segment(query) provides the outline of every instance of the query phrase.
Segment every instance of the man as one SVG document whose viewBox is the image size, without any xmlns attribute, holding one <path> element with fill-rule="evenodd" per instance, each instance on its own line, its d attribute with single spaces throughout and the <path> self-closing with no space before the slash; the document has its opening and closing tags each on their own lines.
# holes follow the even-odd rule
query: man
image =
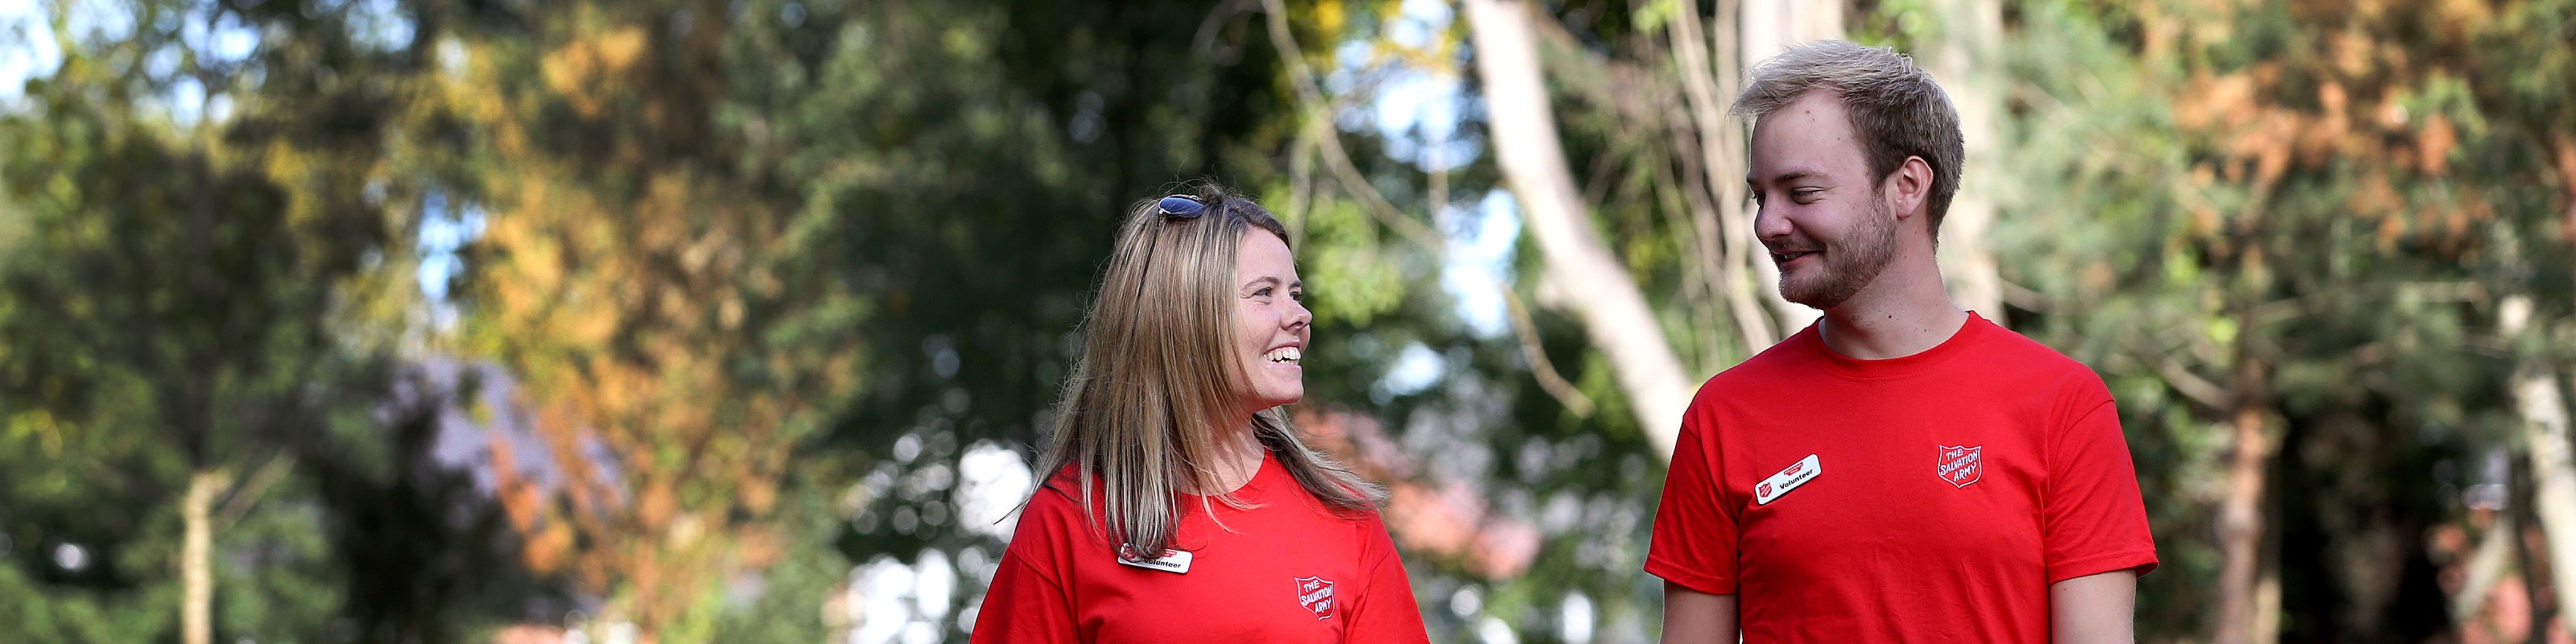
<svg viewBox="0 0 2576 644">
<path fill-rule="evenodd" d="M 1806 641 L 2131 642 L 2136 579 L 2157 564 L 2129 454 L 2108 389 L 2091 369 L 1951 303 L 1934 257 L 1938 224 L 1958 187 L 1963 150 L 1956 114 L 1933 79 L 1898 53 L 1841 41 L 1824 41 L 1791 49 L 1754 70 L 1735 110 L 1755 120 L 1747 182 L 1758 207 L 1756 232 L 1781 270 L 1782 296 L 1824 312 L 1820 322 L 1705 383 L 1688 409 L 1653 530 L 1646 571 L 1667 581 L 1663 642 Z"/>
</svg>

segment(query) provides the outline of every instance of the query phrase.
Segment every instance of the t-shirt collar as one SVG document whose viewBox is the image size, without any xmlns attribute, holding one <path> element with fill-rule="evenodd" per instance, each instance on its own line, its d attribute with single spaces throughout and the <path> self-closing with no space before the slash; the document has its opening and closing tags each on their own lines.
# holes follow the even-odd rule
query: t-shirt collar
<svg viewBox="0 0 2576 644">
<path fill-rule="evenodd" d="M 1974 311 L 1969 311 L 1967 320 L 1947 339 L 1932 348 L 1907 356 L 1883 359 L 1863 359 L 1850 357 L 1836 352 L 1823 340 L 1820 329 L 1825 322 L 1821 319 L 1800 332 L 1794 339 L 1806 346 L 1800 347 L 1811 354 L 1826 371 L 1842 377 L 1860 380 L 1875 380 L 1905 377 L 1922 373 L 1963 353 L 1995 325 Z"/>
<path fill-rule="evenodd" d="M 1262 452 L 1262 457 L 1255 473 L 1246 483 L 1231 493 L 1239 500 L 1251 500 L 1261 496 L 1263 491 L 1275 487 L 1275 480 L 1286 477 L 1283 468 L 1274 462 L 1275 458 L 1266 447 Z M 1200 496 L 1183 493 L 1186 496 Z"/>
</svg>

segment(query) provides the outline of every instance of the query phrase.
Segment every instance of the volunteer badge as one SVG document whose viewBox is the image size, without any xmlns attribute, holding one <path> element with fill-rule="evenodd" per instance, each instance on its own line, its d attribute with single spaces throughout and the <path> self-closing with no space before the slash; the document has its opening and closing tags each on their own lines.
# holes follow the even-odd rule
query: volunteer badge
<svg viewBox="0 0 2576 644">
<path fill-rule="evenodd" d="M 1331 618 L 1333 609 L 1333 582 L 1315 577 L 1300 577 L 1295 579 L 1298 587 L 1298 599 L 1305 608 L 1314 613 L 1319 620 Z"/>
<path fill-rule="evenodd" d="M 1810 454 L 1792 465 L 1758 484 L 1755 489 L 1755 500 L 1758 505 L 1766 505 L 1792 490 L 1813 480 L 1822 473 L 1818 455 Z"/>
<path fill-rule="evenodd" d="M 1963 488 L 1978 481 L 1982 472 L 1982 446 L 1940 446 L 1940 457 L 1935 470 L 1938 476 L 1956 487 Z"/>
<path fill-rule="evenodd" d="M 1127 545 L 1122 545 L 1118 554 L 1118 561 L 1122 564 L 1142 568 L 1186 575 L 1190 568 L 1193 552 L 1165 550 L 1163 557 L 1152 559 L 1143 559 L 1135 556 L 1132 548 Z"/>
</svg>

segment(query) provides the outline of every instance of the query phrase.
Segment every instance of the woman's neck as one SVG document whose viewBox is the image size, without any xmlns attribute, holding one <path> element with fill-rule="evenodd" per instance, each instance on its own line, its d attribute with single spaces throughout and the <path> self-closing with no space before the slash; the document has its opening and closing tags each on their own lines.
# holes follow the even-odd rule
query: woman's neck
<svg viewBox="0 0 2576 644">
<path fill-rule="evenodd" d="M 1193 490 L 1195 494 L 1208 495 L 1230 493 L 1243 487 L 1257 474 L 1266 451 L 1254 434 L 1253 420 L 1248 419 L 1211 437 L 1209 459 L 1206 468 L 1213 485 L 1211 490 Z"/>
</svg>

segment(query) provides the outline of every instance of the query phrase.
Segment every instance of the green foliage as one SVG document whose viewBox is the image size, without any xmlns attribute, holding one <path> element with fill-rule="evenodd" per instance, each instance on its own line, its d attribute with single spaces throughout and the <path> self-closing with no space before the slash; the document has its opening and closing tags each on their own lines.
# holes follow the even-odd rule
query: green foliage
<svg viewBox="0 0 2576 644">
<path fill-rule="evenodd" d="M 1400 265 L 1388 260 L 1393 250 L 1377 238 L 1380 229 L 1368 222 L 1359 204 L 1343 201 L 1328 201 L 1308 210 L 1300 228 L 1309 249 L 1298 264 L 1309 285 L 1317 325 L 1337 324 L 1366 325 L 1376 316 L 1390 312 L 1407 296 Z"/>
<path fill-rule="evenodd" d="M 2215 566 L 2210 537 L 2229 413 L 2221 403 L 2185 395 L 2194 378 L 2258 400 L 2280 445 L 2266 484 L 2274 501 L 2266 524 L 2280 544 L 2265 566 L 2284 584 L 2285 637 L 2335 639 L 2363 632 L 2418 637 L 2450 628 L 2423 570 L 2456 553 L 2429 552 L 2418 536 L 2429 526 L 2465 519 L 2457 496 L 2467 457 L 2503 447 L 2495 428 L 2516 413 L 2499 393 L 2513 364 L 2494 350 L 2498 298 L 2536 285 L 2510 276 L 2564 274 L 2563 250 L 2530 250 L 2556 208 L 2527 189 L 2552 173 L 2530 146 L 2563 125 L 2492 117 L 2521 110 L 2479 69 L 2540 51 L 2491 51 L 2537 45 L 2549 37 L 2496 31 L 2543 3 L 2515 3 L 2490 16 L 2414 4 L 2327 17 L 2295 3 L 2254 2 L 2199 13 L 2172 4 L 2023 3 L 2011 69 L 2019 83 L 2011 162 L 2028 176 L 1995 230 L 2005 276 L 2046 298 L 2017 304 L 2016 325 L 2104 371 L 2120 397 L 2168 567 L 2142 585 L 2142 631 L 2158 639 L 2197 633 Z M 2553 286 L 2540 289 L 2545 318 L 2564 324 L 2569 312 Z M 2229 375 L 2245 359 L 2269 365 L 2252 390 Z M 2334 473 L 2371 472 L 2368 483 Z"/>
<path fill-rule="evenodd" d="M 427 401 L 393 394 L 394 347 L 409 284 L 394 208 L 407 184 L 375 174 L 385 125 L 375 107 L 405 79 L 405 57 L 364 42 L 350 29 L 356 10 L 268 6 L 217 15 L 193 4 L 140 2 L 78 9 L 124 33 L 54 31 L 64 44 L 61 68 L 26 84 L 23 101 L 0 116 L 0 179 L 8 196 L 0 212 L 13 244 L 0 269 L 0 441 L 8 444 L 0 489 L 0 585 L 11 637 L 64 642 L 177 640 L 184 493 L 192 478 L 227 481 L 210 499 L 213 638 L 294 642 L 388 641 L 458 636 L 492 615 L 467 605 L 516 601 L 529 585 L 491 586 L 490 558 L 436 565 L 507 542 L 455 522 L 491 510 L 438 485 L 456 480 L 410 469 L 431 458 L 418 431 L 394 432 Z M 244 52 L 213 43 L 201 30 L 210 22 L 270 36 Z M 436 510 L 402 516 L 425 502 Z"/>
<path fill-rule="evenodd" d="M 819 641 L 846 629 L 852 563 L 939 555 L 962 569 L 937 631 L 954 640 L 1001 540 L 961 525 L 963 455 L 981 443 L 1032 453 L 1081 341 L 1076 329 L 1117 221 L 1135 201 L 1205 176 L 1245 189 L 1291 224 L 1317 316 L 1306 409 L 1372 416 L 1413 460 L 1392 482 L 1470 489 L 1484 531 L 1536 533 L 1529 567 L 1498 575 L 1467 553 L 1407 551 L 1435 640 L 1466 640 L 1491 623 L 1551 642 L 1572 605 L 1590 606 L 1600 642 L 1644 639 L 1659 615 L 1658 585 L 1637 571 L 1661 478 L 1604 355 L 1535 286 L 1539 258 L 1522 242 L 1508 269 L 1533 337 L 1471 329 L 1457 311 L 1495 299 L 1442 281 L 1453 254 L 1408 232 L 1472 230 L 1499 179 L 1471 107 L 1454 124 L 1471 158 L 1426 160 L 1427 127 L 1381 132 L 1372 120 L 1382 94 L 1473 77 L 1460 20 L 1394 1 L 1289 2 L 1294 61 L 1256 3 L 776 0 L 539 4 L 417 0 L 398 3 L 130 3 L 105 6 L 134 31 L 72 36 L 64 60 L 0 118 L 0 640 L 119 642 L 175 639 L 182 495 L 196 472 L 230 473 L 216 523 L 216 639 L 309 642 L 478 639 L 503 622 L 554 622 L 570 607 L 635 622 L 666 641 Z M 2400 3 L 2341 14 L 2297 2 L 2006 2 L 2004 170 L 1990 245 L 2017 294 L 2001 319 L 2101 370 L 2120 405 L 2165 563 L 2142 583 L 2141 628 L 2151 641 L 2197 636 L 2207 625 L 2230 414 L 2206 389 L 2229 390 L 2236 359 L 2263 360 L 2259 412 L 2272 423 L 2272 559 L 2296 640 L 2414 637 L 2444 630 L 2425 533 L 2462 522 L 2475 459 L 2512 446 L 2502 380 L 2519 363 L 2576 361 L 2576 269 L 2559 228 L 2575 155 L 2576 2 Z M 1667 33 L 1692 2 L 1547 2 L 1547 75 L 1584 202 L 1693 373 L 1709 374 L 1750 355 L 1701 253 L 1698 152 Z M 459 472 L 433 457 L 449 406 L 477 427 L 533 424 L 547 448 L 512 456 L 577 483 L 535 486 L 516 472 Z M 1914 50 L 1943 42 L 1939 2 L 1855 4 L 1855 38 Z M 427 227 L 480 221 L 441 300 L 419 292 Z M 422 374 L 459 362 L 505 369 L 519 420 Z M 2537 303 L 2533 331 L 2499 335 L 2495 303 L 2516 294 Z M 1593 407 L 1581 413 L 1539 386 L 1542 363 Z M 191 33 L 222 24 L 256 43 L 246 54 Z M 1314 70 L 1324 106 L 1303 99 L 1299 63 Z M 83 567 L 55 565 L 64 544 L 84 549 Z"/>
</svg>

